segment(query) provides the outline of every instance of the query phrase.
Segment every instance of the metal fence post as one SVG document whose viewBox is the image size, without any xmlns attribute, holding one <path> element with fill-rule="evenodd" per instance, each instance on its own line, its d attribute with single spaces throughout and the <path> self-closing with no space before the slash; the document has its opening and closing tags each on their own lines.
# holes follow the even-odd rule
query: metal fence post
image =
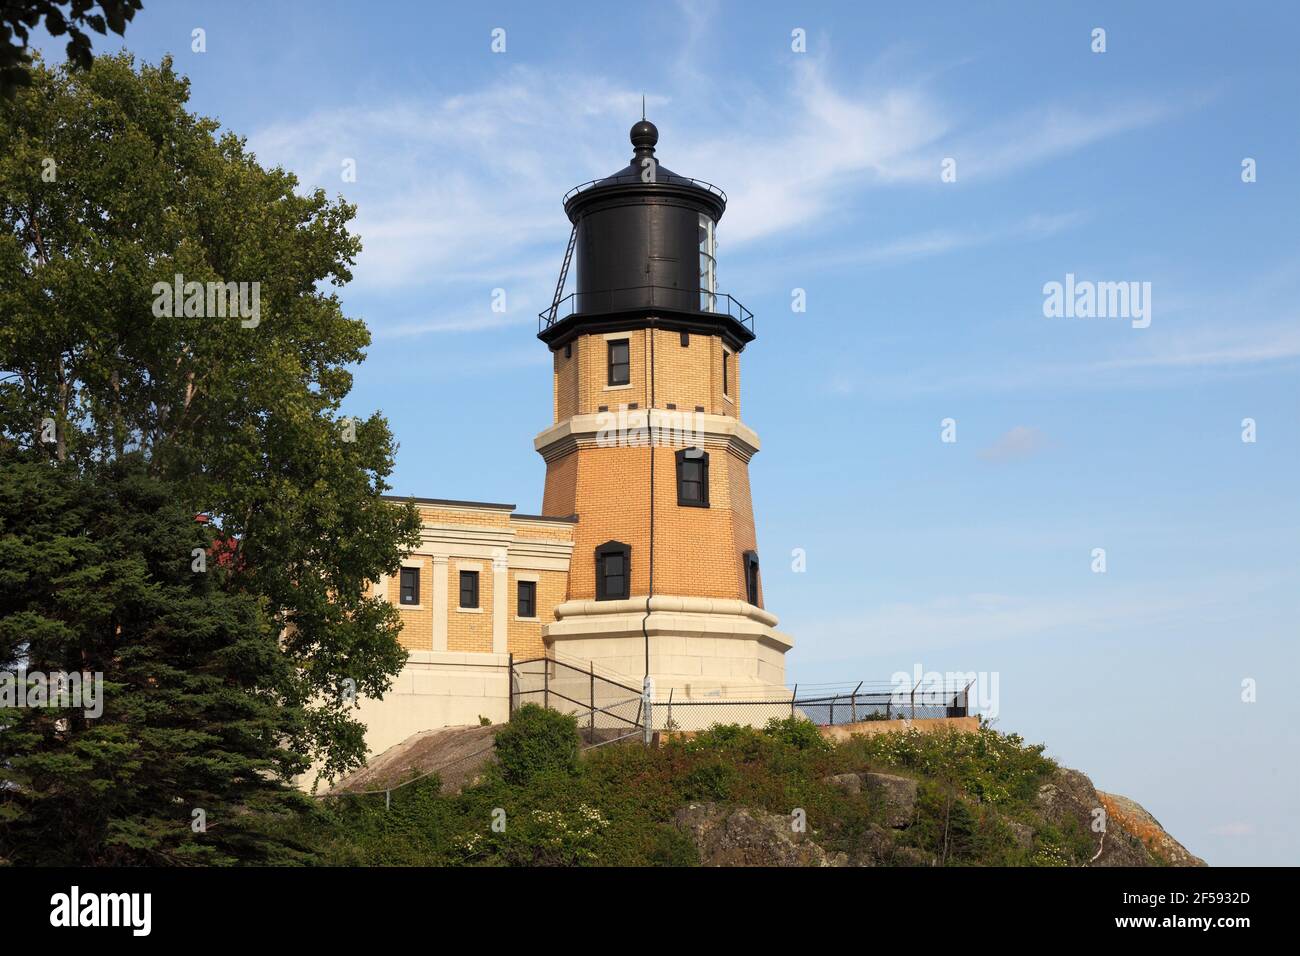
<svg viewBox="0 0 1300 956">
<path fill-rule="evenodd" d="M 834 726 L 835 703 L 837 699 L 837 695 L 832 697 L 830 705 L 829 716 L 829 725 Z"/>
<path fill-rule="evenodd" d="M 589 742 L 595 743 L 595 714 L 596 710 L 595 705 L 594 680 L 594 662 L 589 661 L 590 697 L 590 704 L 591 708 L 589 722 Z"/>
<path fill-rule="evenodd" d="M 853 692 L 851 700 L 851 717 L 853 723 L 857 723 L 857 717 L 856 698 L 863 682 L 861 680 Z"/>
<path fill-rule="evenodd" d="M 653 718 L 653 704 L 652 700 L 653 688 L 653 679 L 647 674 L 643 684 L 644 715 L 643 742 L 645 746 L 650 746 L 652 740 Z"/>
<path fill-rule="evenodd" d="M 514 710 L 515 690 L 515 674 L 513 660 L 513 653 L 508 654 L 508 714 L 512 715 Z"/>
<path fill-rule="evenodd" d="M 675 688 L 671 688 L 667 706 L 667 713 L 666 730 L 673 730 L 672 705 Z"/>
<path fill-rule="evenodd" d="M 549 660 L 544 658 L 543 661 L 543 693 L 544 707 L 549 708 Z"/>
<path fill-rule="evenodd" d="M 797 698 L 797 690 L 798 686 L 796 682 L 793 690 L 791 700 L 791 718 L 795 717 L 795 705 Z"/>
</svg>

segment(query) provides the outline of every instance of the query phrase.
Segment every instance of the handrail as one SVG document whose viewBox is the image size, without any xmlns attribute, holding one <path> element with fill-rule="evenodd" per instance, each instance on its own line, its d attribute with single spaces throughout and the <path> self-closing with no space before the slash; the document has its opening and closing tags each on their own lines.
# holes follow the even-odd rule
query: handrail
<svg viewBox="0 0 1300 956">
<path fill-rule="evenodd" d="M 691 185 L 705 190 L 727 202 L 727 195 L 720 187 L 703 180 L 671 173 L 661 173 L 657 166 L 655 179 L 648 181 L 644 180 L 639 173 L 632 175 L 618 174 L 588 181 L 573 187 L 564 194 L 561 203 L 566 205 L 572 197 L 599 185 L 614 184 L 642 184 L 650 186 L 663 184 L 676 185 Z"/>
<path fill-rule="evenodd" d="M 730 294 L 699 289 L 686 289 L 656 285 L 642 285 L 615 289 L 571 293 L 556 301 L 551 307 L 538 313 L 540 331 L 545 331 L 563 318 L 578 314 L 628 310 L 647 307 L 658 307 L 703 315 L 724 315 L 735 320 L 752 332 L 754 316 L 752 312 Z"/>
</svg>

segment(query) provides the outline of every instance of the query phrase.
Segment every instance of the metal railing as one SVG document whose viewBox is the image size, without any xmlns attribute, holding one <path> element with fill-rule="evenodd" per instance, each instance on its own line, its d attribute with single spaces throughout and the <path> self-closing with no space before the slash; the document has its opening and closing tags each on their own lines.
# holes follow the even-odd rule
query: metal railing
<svg viewBox="0 0 1300 956">
<path fill-rule="evenodd" d="M 800 717 L 820 726 L 846 725 L 865 721 L 964 717 L 969 715 L 968 687 L 947 687 L 936 690 L 901 690 L 895 685 L 876 686 L 865 691 L 860 683 L 855 691 L 842 694 L 818 694 L 800 697 L 796 688 L 787 699 L 702 699 L 680 700 L 673 691 L 664 699 L 657 700 L 652 710 L 655 730 L 702 730 L 716 724 L 735 724 L 762 727 L 771 720 Z"/>
<path fill-rule="evenodd" d="M 533 703 L 576 717 L 579 731 L 588 747 L 609 743 L 629 737 L 642 735 L 645 726 L 642 690 L 602 676 L 590 663 L 585 668 L 552 658 L 545 657 L 511 662 L 510 713 L 525 703 Z"/>
<path fill-rule="evenodd" d="M 726 315 L 739 323 L 750 331 L 754 331 L 754 314 L 730 294 L 698 289 L 689 289 L 652 285 L 644 285 L 619 289 L 570 293 L 557 301 L 549 308 L 539 313 L 539 332 L 544 331 L 559 321 L 576 314 L 618 312 L 644 308 L 659 308 L 705 315 Z"/>
<path fill-rule="evenodd" d="M 571 198 L 580 193 L 600 185 L 624 185 L 629 184 L 694 186 L 721 198 L 725 204 L 727 200 L 726 193 L 718 186 L 703 180 L 670 173 L 655 165 L 655 178 L 651 181 L 646 181 L 641 172 L 634 172 L 591 180 L 573 187 L 563 195 L 562 204 L 566 205 Z"/>
<path fill-rule="evenodd" d="M 965 717 L 970 715 L 969 683 L 901 687 L 895 683 L 859 684 L 844 693 L 818 690 L 801 696 L 797 685 L 785 695 L 765 699 L 712 697 L 681 699 L 674 688 L 646 707 L 642 689 L 600 673 L 592 663 L 569 662 L 547 657 L 512 662 L 510 711 L 527 701 L 574 716 L 588 747 L 642 735 L 647 741 L 652 731 L 699 731 L 721 723 L 763 727 L 772 719 L 804 718 L 820 726 L 842 726 L 860 722 Z"/>
</svg>

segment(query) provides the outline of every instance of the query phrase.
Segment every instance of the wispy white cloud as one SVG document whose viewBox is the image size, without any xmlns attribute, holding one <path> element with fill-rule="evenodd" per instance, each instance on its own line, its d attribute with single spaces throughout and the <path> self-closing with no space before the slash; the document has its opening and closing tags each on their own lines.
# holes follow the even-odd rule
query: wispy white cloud
<svg viewBox="0 0 1300 956">
<path fill-rule="evenodd" d="M 1007 119 L 954 137 L 944 144 L 947 154 L 958 160 L 959 179 L 963 181 L 1007 175 L 1016 171 L 1083 148 L 1112 137 L 1158 123 L 1202 101 L 1198 96 L 1178 103 L 1147 99 L 1083 105 L 1051 105 L 1025 110 Z M 928 174 L 937 178 L 938 160 Z"/>
<path fill-rule="evenodd" d="M 1006 462 L 1030 457 L 1048 445 L 1047 436 L 1038 428 L 1018 424 L 1001 435 L 992 443 L 977 453 L 981 459 L 994 463 Z"/>
<path fill-rule="evenodd" d="M 329 109 L 262 129 L 249 138 L 260 159 L 295 170 L 304 184 L 342 193 L 359 205 L 356 226 L 364 245 L 355 273 L 357 286 L 390 290 L 442 283 L 526 286 L 539 299 L 558 267 L 566 233 L 558 198 L 567 185 L 614 171 L 626 158 L 626 129 L 639 114 L 642 94 L 601 77 L 552 67 L 515 67 L 485 86 L 437 99 L 399 101 L 377 109 L 367 104 Z M 833 219 L 846 197 L 883 184 L 937 181 L 938 160 L 954 133 L 950 107 L 918 83 L 856 88 L 831 82 L 828 64 L 811 56 L 796 58 L 783 85 L 767 93 L 734 92 L 725 115 L 702 110 L 697 88 L 680 77 L 681 89 L 649 97 L 650 107 L 674 118 L 663 123 L 660 155 L 668 167 L 725 185 L 730 197 L 725 240 L 729 247 L 756 242 Z M 1120 106 L 1094 113 L 1047 108 L 998 125 L 962 132 L 963 179 L 1008 172 L 1156 120 L 1165 114 L 1155 105 Z M 1070 228 L 1078 213 L 974 231 L 939 229 L 847 254 L 846 262 L 934 255 L 979 243 Z M 703 43 L 709 19 L 693 18 L 690 34 Z M 356 182 L 344 182 L 341 174 L 345 159 L 356 160 Z"/>
<path fill-rule="evenodd" d="M 1300 319 L 1287 322 L 1264 321 L 1220 315 L 1210 323 L 1174 332 L 1117 328 L 1119 337 L 1104 344 L 1096 340 L 1074 346 L 1078 351 L 1088 347 L 1106 355 L 1069 361 L 1037 361 L 1023 353 L 1012 359 L 1001 353 L 986 356 L 960 351 L 924 368 L 911 367 L 902 372 L 887 370 L 837 370 L 826 377 L 822 390 L 840 397 L 865 392 L 893 399 L 939 394 L 1008 393 L 1046 389 L 1077 389 L 1158 388 L 1228 377 L 1290 371 L 1300 362 Z M 1025 321 L 1049 321 L 1032 316 Z"/>
<path fill-rule="evenodd" d="M 852 245 L 833 253 L 814 255 L 795 260 L 794 267 L 804 271 L 815 269 L 834 269 L 852 265 L 881 265 L 908 262 L 985 246 L 1022 241 L 1042 240 L 1070 230 L 1088 221 L 1090 215 L 1082 210 L 1057 214 L 1035 214 L 999 226 L 967 228 L 952 227 L 929 230 L 879 242 L 870 242 Z"/>
<path fill-rule="evenodd" d="M 1278 325 L 1266 324 L 1253 327 L 1227 329 L 1221 325 L 1192 334 L 1176 337 L 1154 348 L 1091 363 L 1089 369 L 1096 371 L 1135 369 L 1188 369 L 1270 363 L 1300 358 L 1300 320 Z"/>
</svg>

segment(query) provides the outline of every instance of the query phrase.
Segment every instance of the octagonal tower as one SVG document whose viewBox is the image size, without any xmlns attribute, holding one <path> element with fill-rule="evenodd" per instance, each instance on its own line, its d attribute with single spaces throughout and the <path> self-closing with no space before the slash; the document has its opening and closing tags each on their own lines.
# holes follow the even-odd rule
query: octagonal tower
<svg viewBox="0 0 1300 956">
<path fill-rule="evenodd" d="M 554 353 L 553 425 L 537 436 L 534 446 L 548 464 L 542 514 L 578 516 L 567 598 L 543 633 L 549 649 L 562 658 L 585 660 L 631 678 L 649 674 L 663 695 L 672 687 L 677 699 L 753 693 L 768 696 L 784 694 L 784 653 L 792 644 L 764 605 L 747 464 L 760 447 L 757 435 L 741 421 L 741 354 L 755 336 L 751 312 L 717 288 L 717 237 L 727 198 L 716 186 L 672 173 L 654 155 L 659 132 L 644 119 L 631 128 L 634 155 L 627 166 L 608 177 L 573 188 L 563 199 L 573 230 L 554 306 L 541 314 L 539 337 Z M 559 300 L 568 264 L 577 254 L 576 292 Z"/>
</svg>

